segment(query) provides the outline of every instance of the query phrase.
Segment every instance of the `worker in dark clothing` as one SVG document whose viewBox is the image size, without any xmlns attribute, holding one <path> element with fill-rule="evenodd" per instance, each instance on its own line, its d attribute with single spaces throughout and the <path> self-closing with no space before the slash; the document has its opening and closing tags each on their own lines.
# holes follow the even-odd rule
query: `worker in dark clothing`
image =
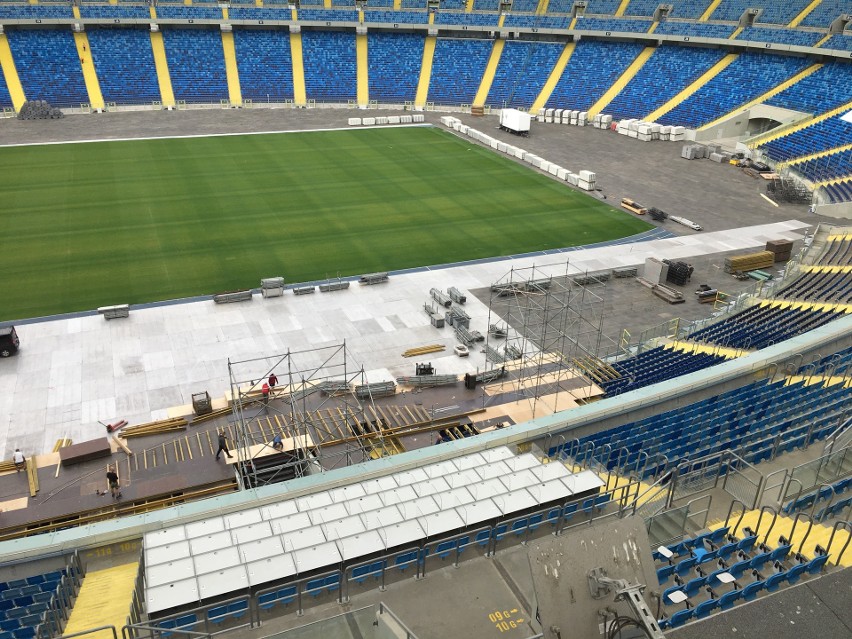
<svg viewBox="0 0 852 639">
<path fill-rule="evenodd" d="M 122 497 L 120 490 L 119 482 L 119 478 L 116 472 L 114 466 L 110 466 L 106 475 L 111 494 L 114 499 L 117 499 Z"/>
<path fill-rule="evenodd" d="M 278 383 L 278 379 L 275 373 L 271 373 L 268 379 L 268 384 L 271 390 L 274 390 L 275 387 Z"/>
<path fill-rule="evenodd" d="M 226 438 L 223 432 L 220 431 L 218 435 L 218 448 L 215 459 L 218 461 L 221 453 L 224 452 L 228 458 L 232 458 L 232 455 L 230 455 L 228 447 Z"/>
</svg>

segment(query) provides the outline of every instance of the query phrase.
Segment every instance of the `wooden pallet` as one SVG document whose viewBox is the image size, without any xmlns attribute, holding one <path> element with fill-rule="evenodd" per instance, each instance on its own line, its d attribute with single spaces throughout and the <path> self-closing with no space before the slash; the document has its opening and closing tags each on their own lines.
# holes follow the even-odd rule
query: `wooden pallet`
<svg viewBox="0 0 852 639">
<path fill-rule="evenodd" d="M 120 432 L 119 436 L 126 439 L 127 438 L 155 435 L 185 430 L 188 424 L 187 419 L 182 418 L 174 418 L 131 426 L 126 427 Z"/>
</svg>

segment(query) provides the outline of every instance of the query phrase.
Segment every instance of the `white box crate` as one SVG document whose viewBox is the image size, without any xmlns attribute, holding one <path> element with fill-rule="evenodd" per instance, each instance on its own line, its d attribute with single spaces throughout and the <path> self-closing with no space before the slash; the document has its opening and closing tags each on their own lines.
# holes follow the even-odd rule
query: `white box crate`
<svg viewBox="0 0 852 639">
<path fill-rule="evenodd" d="M 347 123 L 351 126 L 360 126 L 362 122 L 362 118 L 349 118 Z"/>
</svg>

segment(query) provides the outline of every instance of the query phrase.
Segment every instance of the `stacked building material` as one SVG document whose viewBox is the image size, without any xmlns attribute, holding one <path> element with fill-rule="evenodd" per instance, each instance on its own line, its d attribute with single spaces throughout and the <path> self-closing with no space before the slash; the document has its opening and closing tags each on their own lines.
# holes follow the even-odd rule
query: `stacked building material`
<svg viewBox="0 0 852 639">
<path fill-rule="evenodd" d="M 790 259 L 793 246 L 793 242 L 789 240 L 771 240 L 766 243 L 766 251 L 773 253 L 775 263 L 787 261 Z"/>
<path fill-rule="evenodd" d="M 770 251 L 761 251 L 759 252 L 746 254 L 725 258 L 724 268 L 726 273 L 744 272 L 766 268 L 771 268 L 775 262 L 775 254 Z"/>
</svg>

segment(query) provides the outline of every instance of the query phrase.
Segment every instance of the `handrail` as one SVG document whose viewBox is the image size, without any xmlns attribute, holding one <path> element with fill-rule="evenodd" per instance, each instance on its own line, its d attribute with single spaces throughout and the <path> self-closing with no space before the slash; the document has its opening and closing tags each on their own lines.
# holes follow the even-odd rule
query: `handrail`
<svg viewBox="0 0 852 639">
<path fill-rule="evenodd" d="M 794 519 L 792 527 L 790 533 L 790 541 L 792 542 L 794 535 L 795 530 L 801 517 L 807 517 L 808 523 L 808 528 L 801 542 L 797 551 L 798 554 L 801 554 L 802 550 L 807 539 L 813 527 L 813 522 L 812 518 L 805 513 L 797 513 Z"/>
<path fill-rule="evenodd" d="M 400 627 L 406 634 L 405 639 L 417 639 L 416 635 L 388 608 L 384 602 L 379 602 L 379 614 L 387 613 Z"/>
<path fill-rule="evenodd" d="M 827 488 L 831 493 L 827 503 L 824 508 L 830 507 L 836 496 L 836 490 L 832 484 L 822 483 L 815 492 L 812 506 L 809 515 L 812 521 L 815 521 L 816 508 L 820 501 L 820 496 L 822 493 L 824 488 Z"/>
<path fill-rule="evenodd" d="M 746 507 L 744 503 L 738 499 L 734 498 L 731 502 L 727 515 L 724 521 L 724 527 L 728 528 L 730 534 L 735 534 L 746 512 Z M 733 510 L 735 504 L 739 504 L 742 508 L 742 510 L 735 526 L 731 527 L 730 524 L 730 520 Z"/>
<path fill-rule="evenodd" d="M 832 452 L 837 440 L 847 432 L 852 433 L 852 417 L 846 417 L 849 415 L 849 411 L 845 411 L 839 420 L 840 422 L 836 429 L 826 437 L 826 443 L 824 447 L 824 454 L 828 454 Z"/>
<path fill-rule="evenodd" d="M 826 553 L 830 555 L 830 550 L 836 533 L 839 528 L 845 528 L 849 533 L 847 540 L 835 561 L 835 566 L 839 566 L 843 555 L 852 541 L 852 524 L 847 521 L 837 521 L 834 526 L 830 537 L 826 547 Z"/>
<path fill-rule="evenodd" d="M 773 507 L 765 505 L 761 507 L 758 519 L 755 525 L 754 534 L 759 536 L 760 532 L 760 525 L 765 511 L 768 511 L 772 513 L 772 520 L 763 542 L 765 545 L 777 520 L 778 514 Z"/>
</svg>

